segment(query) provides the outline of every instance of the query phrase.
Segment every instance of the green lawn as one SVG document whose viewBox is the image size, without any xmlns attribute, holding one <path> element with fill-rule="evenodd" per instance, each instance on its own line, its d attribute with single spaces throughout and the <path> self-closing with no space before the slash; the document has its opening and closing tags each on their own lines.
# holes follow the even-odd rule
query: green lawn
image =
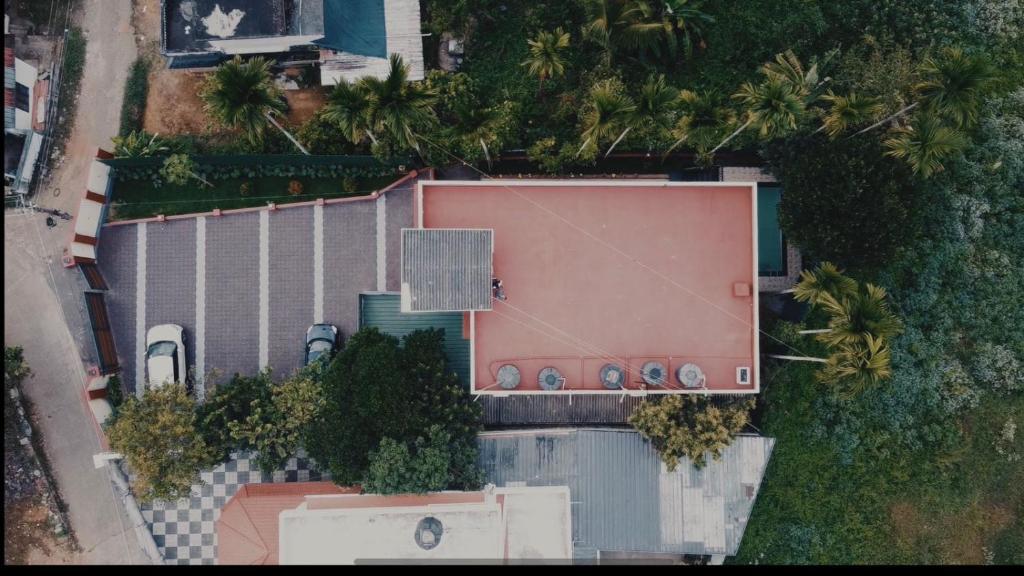
<svg viewBox="0 0 1024 576">
<path fill-rule="evenodd" d="M 326 199 L 364 195 L 387 186 L 398 179 L 399 174 L 355 179 L 355 191 L 346 191 L 343 186 L 344 178 L 323 178 L 266 176 L 250 179 L 240 177 L 214 180 L 212 189 L 196 180 L 185 186 L 164 184 L 156 189 L 148 179 L 115 180 L 110 221 L 151 217 L 159 214 L 170 215 L 210 211 L 215 208 L 228 209 L 262 206 L 269 202 L 284 203 L 309 201 L 318 198 Z M 303 194 L 293 195 L 288 194 L 289 183 L 297 179 L 303 186 Z M 247 196 L 242 196 L 240 190 L 243 182 L 251 182 L 251 189 Z"/>
</svg>

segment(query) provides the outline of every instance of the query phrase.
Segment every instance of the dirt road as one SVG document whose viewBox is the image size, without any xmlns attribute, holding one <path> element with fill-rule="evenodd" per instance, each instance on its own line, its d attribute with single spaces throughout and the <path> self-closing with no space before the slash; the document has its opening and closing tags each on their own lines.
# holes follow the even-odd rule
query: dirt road
<svg viewBox="0 0 1024 576">
<path fill-rule="evenodd" d="M 10 210 L 4 213 L 4 338 L 7 345 L 21 345 L 35 376 L 25 383 L 24 392 L 36 409 L 37 423 L 57 486 L 67 506 L 68 518 L 82 550 L 69 557 L 31 556 L 32 563 L 147 564 L 121 503 L 115 497 L 106 469 L 94 470 L 91 455 L 102 450 L 100 436 L 84 397 L 85 373 L 82 354 L 91 344 L 84 317 L 80 273 L 61 267 L 61 253 L 73 234 L 70 222 L 59 221 L 57 228 L 47 229 L 42 214 L 23 215 Z M 110 148 L 112 136 L 116 135 L 127 72 L 136 52 L 130 20 L 131 4 L 124 1 L 82 0 L 78 20 L 87 39 L 87 54 L 75 120 L 62 163 L 36 194 L 37 204 L 76 213 L 88 179 L 88 169 L 98 147 Z"/>
</svg>

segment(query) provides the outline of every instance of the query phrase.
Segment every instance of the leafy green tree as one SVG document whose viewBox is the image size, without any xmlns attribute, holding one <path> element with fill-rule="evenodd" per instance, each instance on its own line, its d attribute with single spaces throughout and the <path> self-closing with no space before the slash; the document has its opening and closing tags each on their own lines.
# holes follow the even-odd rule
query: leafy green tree
<svg viewBox="0 0 1024 576">
<path fill-rule="evenodd" d="M 170 154 L 174 151 L 170 143 L 161 138 L 156 134 L 149 134 L 141 130 L 136 130 L 124 136 L 117 136 L 113 138 L 115 158 L 139 158 Z"/>
<path fill-rule="evenodd" d="M 584 37 L 600 45 L 604 50 L 607 63 L 611 63 L 617 53 L 623 52 L 636 55 L 642 60 L 649 54 L 670 61 L 678 57 L 681 43 L 686 60 L 692 57 L 693 44 L 703 44 L 703 27 L 715 19 L 701 10 L 701 3 L 682 0 L 589 0 L 586 5 L 588 20 L 583 29 Z"/>
<path fill-rule="evenodd" d="M 272 384 L 269 372 L 263 372 L 253 377 L 236 375 L 226 384 L 218 386 L 208 393 L 205 402 L 197 406 L 197 425 L 207 445 L 215 450 L 219 461 L 227 460 L 233 450 L 257 450 L 256 446 L 242 438 L 232 437 L 230 423 L 247 421 L 253 411 L 253 406 L 266 406 L 271 404 L 271 390 Z"/>
<path fill-rule="evenodd" d="M 25 361 L 23 355 L 23 348 L 19 346 L 5 346 L 4 372 L 5 384 L 10 387 L 32 374 L 31 370 Z"/>
<path fill-rule="evenodd" d="M 680 460 L 687 457 L 697 469 L 704 468 L 707 453 L 717 460 L 749 421 L 749 413 L 755 404 L 753 398 L 738 400 L 724 401 L 714 400 L 706 395 L 667 395 L 658 401 L 649 401 L 641 405 L 630 417 L 629 423 L 651 442 L 670 471 L 676 470 Z"/>
<path fill-rule="evenodd" d="M 195 172 L 195 164 L 191 157 L 186 154 L 172 154 L 165 159 L 161 169 L 160 173 L 169 183 L 177 185 L 187 185 L 191 178 L 198 180 L 207 186 L 212 187 L 212 184 L 200 175 Z"/>
<path fill-rule="evenodd" d="M 206 110 L 218 122 L 230 128 L 242 130 L 254 146 L 262 146 L 267 125 L 271 125 L 279 130 L 304 153 L 309 154 L 296 139 L 276 121 L 275 116 L 281 116 L 286 108 L 280 91 L 274 83 L 270 71 L 271 62 L 262 57 L 257 57 L 244 61 L 237 54 L 233 59 L 222 64 L 208 77 L 200 93 Z"/>
<path fill-rule="evenodd" d="M 411 455 L 417 453 L 416 439 L 430 437 L 430 426 L 439 426 L 445 433 L 450 457 L 446 475 L 446 486 L 455 489 L 475 489 L 480 481 L 476 463 L 476 435 L 480 428 L 480 409 L 449 371 L 443 349 L 443 332 L 434 330 L 415 332 L 406 336 L 402 342 L 373 328 L 366 328 L 353 335 L 325 372 L 323 383 L 325 398 L 324 408 L 307 435 L 306 447 L 312 458 L 329 469 L 335 481 L 341 484 L 353 484 L 365 481 L 369 472 L 371 453 L 381 448 L 382 439 L 388 438 L 405 447 Z M 393 456 L 397 448 L 385 445 L 384 453 Z"/>
<path fill-rule="evenodd" d="M 964 149 L 967 145 L 967 141 L 963 134 L 953 128 L 943 125 L 937 117 L 931 114 L 918 114 L 909 125 L 894 130 L 894 135 L 884 141 L 887 156 L 904 159 L 915 173 L 926 178 L 944 169 L 943 161 L 952 155 Z"/>
<path fill-rule="evenodd" d="M 508 104 L 488 108 L 482 107 L 479 103 L 468 98 L 460 98 L 452 107 L 454 119 L 450 129 L 464 160 L 473 161 L 479 159 L 481 152 L 489 166 L 492 160 L 490 149 L 499 149 L 509 128 L 510 116 Z"/>
<path fill-rule="evenodd" d="M 173 499 L 189 496 L 191 485 L 199 479 L 199 469 L 216 464 L 216 451 L 205 442 L 196 425 L 195 403 L 183 384 L 167 384 L 155 389 L 147 388 L 142 399 L 129 397 L 119 410 L 116 417 L 106 430 L 111 449 L 122 454 L 135 475 L 134 490 L 143 499 Z"/>
<path fill-rule="evenodd" d="M 913 237 L 922 226 L 921 211 L 925 199 L 915 189 L 909 168 L 902 162 L 884 156 L 879 140 L 866 138 L 830 140 L 820 135 L 797 136 L 769 143 L 763 152 L 772 172 L 785 190 L 779 206 L 779 220 L 784 232 L 806 255 L 817 259 L 842 262 L 854 269 L 883 265 Z"/>
<path fill-rule="evenodd" d="M 389 135 L 395 145 L 402 149 L 420 149 L 418 134 L 429 133 L 437 121 L 433 106 L 436 101 L 436 94 L 421 83 L 409 82 L 408 77 L 409 69 L 399 54 L 391 54 L 389 61 L 389 74 L 383 79 L 372 76 L 363 77 L 359 81 L 370 102 L 368 112 L 370 123 L 378 137 L 383 132 Z"/>
<path fill-rule="evenodd" d="M 289 457 L 293 456 L 299 447 L 303 436 L 312 422 L 318 417 L 325 403 L 320 383 L 307 375 L 301 373 L 271 388 L 271 397 L 269 403 L 263 398 L 252 401 L 250 412 L 246 418 L 227 422 L 231 437 L 253 447 L 259 453 L 258 462 L 261 469 L 266 472 L 271 472 L 283 466 Z"/>
<path fill-rule="evenodd" d="M 570 35 L 560 27 L 551 32 L 545 31 L 539 31 L 535 38 L 527 40 L 530 50 L 530 56 L 520 64 L 528 69 L 529 73 L 537 77 L 539 82 L 538 89 L 538 94 L 542 94 L 544 81 L 549 78 L 561 77 L 565 72 L 565 61 L 563 53 L 570 44 Z"/>
<path fill-rule="evenodd" d="M 449 484 L 449 471 L 452 461 L 450 445 L 450 436 L 439 424 L 430 427 L 428 438 L 419 437 L 409 445 L 386 437 L 382 439 L 378 447 L 370 456 L 367 477 L 362 487 L 366 492 L 378 494 L 399 494 L 436 492 L 445 490 Z"/>
</svg>

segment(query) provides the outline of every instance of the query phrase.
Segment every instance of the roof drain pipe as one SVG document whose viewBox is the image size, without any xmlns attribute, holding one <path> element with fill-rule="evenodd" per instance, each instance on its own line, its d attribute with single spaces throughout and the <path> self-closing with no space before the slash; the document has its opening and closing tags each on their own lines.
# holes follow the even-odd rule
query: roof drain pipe
<svg viewBox="0 0 1024 576">
<path fill-rule="evenodd" d="M 138 543 L 154 565 L 162 565 L 166 563 L 157 546 L 149 530 L 136 501 L 129 488 L 127 479 L 120 467 L 118 460 L 109 459 L 107 465 L 110 475 L 124 504 L 130 520 L 134 527 Z"/>
</svg>

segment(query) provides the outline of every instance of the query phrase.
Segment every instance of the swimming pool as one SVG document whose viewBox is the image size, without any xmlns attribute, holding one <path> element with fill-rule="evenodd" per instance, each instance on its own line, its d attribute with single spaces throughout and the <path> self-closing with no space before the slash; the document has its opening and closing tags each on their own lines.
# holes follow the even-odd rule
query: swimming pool
<svg viewBox="0 0 1024 576">
<path fill-rule="evenodd" d="M 778 185 L 759 185 L 758 190 L 758 262 L 759 276 L 781 276 L 786 274 L 784 242 L 778 219 L 778 207 L 782 191 Z"/>
</svg>

